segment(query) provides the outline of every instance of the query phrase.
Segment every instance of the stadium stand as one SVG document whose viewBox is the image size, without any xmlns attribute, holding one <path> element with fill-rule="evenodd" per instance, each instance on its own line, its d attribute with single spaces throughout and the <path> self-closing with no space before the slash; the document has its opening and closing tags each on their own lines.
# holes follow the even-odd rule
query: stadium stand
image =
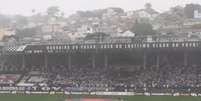
<svg viewBox="0 0 201 101">
<path fill-rule="evenodd" d="M 8 52 L 4 57 L 5 61 L 1 67 L 0 84 L 12 84 L 19 86 L 62 87 L 64 91 L 79 91 L 83 92 L 104 91 L 108 92 L 112 91 L 119 92 L 133 92 L 142 93 L 146 92 L 163 93 L 173 93 L 177 92 L 188 93 L 194 92 L 201 93 L 200 86 L 201 88 L 201 70 L 200 65 L 201 52 L 199 51 L 200 47 L 200 42 L 186 42 L 182 43 L 180 42 L 176 43 L 170 42 L 172 43 L 156 43 L 140 44 L 132 45 L 128 43 L 122 44 L 111 44 L 98 45 L 101 47 L 93 49 L 94 45 L 91 44 L 82 46 L 74 45 L 48 45 L 47 47 L 44 45 L 27 45 L 21 52 L 13 53 Z M 6 74 L 6 72 L 22 73 L 20 74 Z M 71 49 L 73 50 L 66 50 Z"/>
<path fill-rule="evenodd" d="M 8 86 L 13 85 L 18 81 L 21 75 L 22 74 L 0 74 L 0 84 L 1 86 L 6 85 Z"/>
</svg>

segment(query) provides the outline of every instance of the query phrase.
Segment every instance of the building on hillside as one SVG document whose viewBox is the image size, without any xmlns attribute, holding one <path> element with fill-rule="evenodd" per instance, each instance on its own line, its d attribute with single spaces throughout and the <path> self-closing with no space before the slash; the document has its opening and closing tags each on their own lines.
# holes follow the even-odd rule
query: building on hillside
<svg viewBox="0 0 201 101">
<path fill-rule="evenodd" d="M 67 25 L 66 22 L 65 22 L 60 19 L 56 19 L 58 18 L 50 17 L 52 18 L 47 18 L 47 22 L 42 24 L 43 25 L 39 25 L 41 26 L 42 33 L 59 33 L 64 32 L 64 29 L 63 28 Z"/>
<path fill-rule="evenodd" d="M 66 33 L 70 39 L 71 40 L 73 41 L 77 39 L 81 39 L 87 36 L 87 33 L 84 34 L 84 33 L 70 32 L 68 33 Z"/>
<path fill-rule="evenodd" d="M 154 30 L 158 30 L 158 29 L 162 28 L 163 25 L 160 23 L 152 23 L 152 26 Z"/>
<path fill-rule="evenodd" d="M 0 40 L 1 40 L 6 36 L 10 36 L 15 35 L 15 31 L 10 29 L 5 29 L 1 28 L 0 31 Z"/>
<path fill-rule="evenodd" d="M 201 24 L 201 20 L 199 19 L 187 19 L 187 20 L 183 22 L 183 25 L 187 27 L 193 26 L 194 25 Z"/>
<path fill-rule="evenodd" d="M 134 16 L 135 14 L 135 12 L 133 11 L 128 11 L 127 13 L 126 11 L 126 16 L 129 17 L 129 18 Z"/>
<path fill-rule="evenodd" d="M 121 12 L 117 12 L 114 8 L 108 8 L 107 10 L 106 8 L 106 13 L 103 13 L 102 18 L 103 19 L 107 19 L 113 17 L 117 17 L 122 14 L 119 13 Z"/>
<path fill-rule="evenodd" d="M 116 37 L 135 37 L 135 33 L 132 32 L 128 30 L 129 31 L 124 31 L 126 32 L 116 34 Z"/>
<path fill-rule="evenodd" d="M 52 33 L 63 32 L 63 26 L 62 26 L 59 24 L 48 24 L 46 25 L 42 25 L 41 29 L 42 33 Z"/>
<path fill-rule="evenodd" d="M 197 10 L 194 10 L 194 18 L 197 19 L 201 19 L 201 11 Z"/>
<path fill-rule="evenodd" d="M 66 42 L 71 42 L 71 39 L 68 34 L 64 33 L 58 33 L 60 34 L 55 34 L 52 38 L 53 41 L 60 43 L 61 41 L 61 43 L 65 42 L 68 43 Z"/>
<path fill-rule="evenodd" d="M 80 33 L 94 33 L 95 31 L 95 30 L 92 26 L 86 25 L 82 25 L 81 27 L 77 29 L 77 32 Z"/>
<path fill-rule="evenodd" d="M 2 40 L 5 35 L 6 37 L 6 31 L 2 29 L 0 29 L 0 40 Z"/>
<path fill-rule="evenodd" d="M 163 24 L 162 29 L 178 29 L 182 28 L 182 26 L 177 24 L 170 24 L 166 25 L 164 25 Z"/>
<path fill-rule="evenodd" d="M 151 8 L 151 4 L 148 8 L 145 4 L 145 9 L 142 9 L 135 11 L 136 15 L 141 18 L 148 18 L 149 20 L 153 20 L 154 18 L 158 16 L 159 13 L 153 9 Z"/>
<path fill-rule="evenodd" d="M 109 39 L 105 41 L 109 42 L 113 42 L 111 43 L 115 42 L 113 43 L 118 42 L 116 43 L 121 42 L 127 43 L 125 42 L 130 42 L 133 40 L 131 39 L 135 37 L 135 33 L 134 33 L 129 30 L 124 32 L 113 34 L 108 38 L 106 39 Z"/>
</svg>

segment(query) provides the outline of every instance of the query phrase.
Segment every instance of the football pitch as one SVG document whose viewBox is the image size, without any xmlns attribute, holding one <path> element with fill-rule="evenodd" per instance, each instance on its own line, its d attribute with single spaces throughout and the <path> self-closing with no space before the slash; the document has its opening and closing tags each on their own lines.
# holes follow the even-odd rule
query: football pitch
<svg viewBox="0 0 201 101">
<path fill-rule="evenodd" d="M 72 95 L 74 96 L 66 95 L 25 95 L 19 94 L 15 95 L 5 94 L 1 94 L 0 97 L 0 101 L 201 101 L 201 97 L 182 96 L 175 96 L 177 97 L 169 96 L 97 96 L 79 95 Z"/>
</svg>

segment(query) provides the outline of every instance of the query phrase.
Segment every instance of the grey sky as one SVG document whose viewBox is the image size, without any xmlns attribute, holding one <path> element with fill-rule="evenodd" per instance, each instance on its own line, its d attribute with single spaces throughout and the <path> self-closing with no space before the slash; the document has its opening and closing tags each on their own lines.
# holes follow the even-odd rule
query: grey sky
<svg viewBox="0 0 201 101">
<path fill-rule="evenodd" d="M 141 8 L 143 8 L 145 3 L 149 2 L 152 3 L 154 9 L 155 9 L 158 11 L 163 11 L 167 10 L 171 7 L 177 5 L 184 5 L 187 3 L 197 3 L 201 4 L 201 0 L 0 0 L 0 11 L 5 14 L 18 14 L 29 15 L 33 14 L 31 12 L 32 9 L 36 9 L 36 12 L 45 12 L 46 8 L 49 6 L 55 5 L 60 7 L 65 13 L 67 15 L 73 13 L 78 10 L 90 10 L 102 8 L 111 7 L 120 7 L 126 10 L 135 10 Z"/>
</svg>

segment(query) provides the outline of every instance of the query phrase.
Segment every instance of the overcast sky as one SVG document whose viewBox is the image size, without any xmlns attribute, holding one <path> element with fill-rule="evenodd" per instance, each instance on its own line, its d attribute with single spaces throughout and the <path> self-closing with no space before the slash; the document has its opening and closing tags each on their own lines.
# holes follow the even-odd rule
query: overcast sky
<svg viewBox="0 0 201 101">
<path fill-rule="evenodd" d="M 138 9 L 143 8 L 145 3 L 149 2 L 152 4 L 153 8 L 160 12 L 167 10 L 171 7 L 175 6 L 176 5 L 183 5 L 183 6 L 187 3 L 197 3 L 201 4 L 201 0 L 0 0 L 0 12 L 4 14 L 15 14 L 32 15 L 31 10 L 35 8 L 36 12 L 45 12 L 45 11 L 47 7 L 55 5 L 60 7 L 60 9 L 64 11 L 66 15 L 72 14 L 78 10 L 90 10 L 103 8 L 112 7 L 120 7 L 126 10 L 134 10 Z"/>
</svg>

